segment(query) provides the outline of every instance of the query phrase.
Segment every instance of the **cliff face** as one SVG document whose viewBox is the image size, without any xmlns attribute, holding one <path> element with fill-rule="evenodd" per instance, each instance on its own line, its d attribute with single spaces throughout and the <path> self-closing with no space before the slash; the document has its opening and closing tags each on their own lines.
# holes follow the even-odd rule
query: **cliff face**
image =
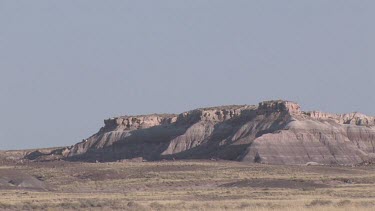
<svg viewBox="0 0 375 211">
<path fill-rule="evenodd" d="M 227 106 L 197 109 L 177 115 L 156 114 L 150 115 L 117 117 L 105 120 L 105 126 L 100 131 L 89 138 L 71 147 L 64 149 L 62 157 L 68 160 L 99 161 L 113 161 L 141 157 L 147 160 L 174 159 L 224 159 L 248 162 L 255 162 L 275 164 L 304 164 L 308 162 L 316 162 L 324 164 L 353 164 L 360 163 L 373 157 L 375 152 L 375 118 L 357 113 L 340 115 L 317 112 L 303 112 L 297 103 L 286 101 L 265 101 L 256 106 Z"/>
</svg>

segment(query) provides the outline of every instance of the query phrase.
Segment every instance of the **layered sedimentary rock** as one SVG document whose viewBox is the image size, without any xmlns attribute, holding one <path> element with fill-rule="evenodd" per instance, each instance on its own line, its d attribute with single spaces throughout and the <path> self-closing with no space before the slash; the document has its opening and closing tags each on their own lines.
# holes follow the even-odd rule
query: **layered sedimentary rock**
<svg viewBox="0 0 375 211">
<path fill-rule="evenodd" d="M 375 151 L 375 118 L 357 113 L 340 115 L 318 112 L 307 112 L 301 111 L 300 106 L 293 102 L 279 100 L 262 102 L 255 106 L 227 106 L 197 109 L 176 115 L 172 114 L 159 114 L 136 116 L 124 116 L 105 120 L 105 125 L 94 135 L 71 147 L 63 149 L 61 156 L 67 160 L 99 161 L 103 162 L 137 158 L 141 157 L 146 160 L 177 159 L 223 159 L 247 162 L 253 162 L 275 164 L 305 164 L 309 162 L 314 162 L 322 164 L 357 164 L 373 158 Z"/>
</svg>

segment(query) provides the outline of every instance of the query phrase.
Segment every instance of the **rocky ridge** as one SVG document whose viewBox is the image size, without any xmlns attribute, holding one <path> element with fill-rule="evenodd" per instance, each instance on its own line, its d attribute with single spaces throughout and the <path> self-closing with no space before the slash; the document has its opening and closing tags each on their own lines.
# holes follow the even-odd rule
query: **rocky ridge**
<svg viewBox="0 0 375 211">
<path fill-rule="evenodd" d="M 147 160 L 176 159 L 220 159 L 275 164 L 305 164 L 309 162 L 314 162 L 322 164 L 338 164 L 351 165 L 361 163 L 373 158 L 375 154 L 375 117 L 370 117 L 359 113 L 341 114 L 332 114 L 314 111 L 305 113 L 296 102 L 277 100 L 261 102 L 257 106 L 243 105 L 226 106 L 197 109 L 179 114 L 158 114 L 116 117 L 104 121 L 104 125 L 99 132 L 77 144 L 54 152 L 54 156 L 58 155 L 60 159 L 75 161 L 105 162 L 141 158 Z M 52 156 L 50 154 L 34 153 L 33 160 L 42 160 Z"/>
</svg>

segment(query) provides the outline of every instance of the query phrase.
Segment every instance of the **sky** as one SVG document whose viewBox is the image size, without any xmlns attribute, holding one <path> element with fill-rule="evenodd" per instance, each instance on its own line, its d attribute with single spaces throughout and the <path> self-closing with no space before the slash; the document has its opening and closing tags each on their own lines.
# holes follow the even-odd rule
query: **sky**
<svg viewBox="0 0 375 211">
<path fill-rule="evenodd" d="M 262 100 L 283 99 L 299 102 L 303 110 L 318 110 L 327 112 L 342 113 L 357 111 L 370 115 L 375 115 L 375 98 L 374 94 L 375 78 L 375 0 L 354 1 L 350 0 L 284 0 L 224 0 L 138 0 L 134 1 L 120 0 L 103 1 L 99 0 L 38 0 L 28 1 L 0 0 L 0 149 L 22 149 L 71 145 L 97 132 L 103 125 L 103 120 L 113 116 L 154 113 L 178 113 L 200 107 L 235 104 L 256 104 Z"/>
</svg>

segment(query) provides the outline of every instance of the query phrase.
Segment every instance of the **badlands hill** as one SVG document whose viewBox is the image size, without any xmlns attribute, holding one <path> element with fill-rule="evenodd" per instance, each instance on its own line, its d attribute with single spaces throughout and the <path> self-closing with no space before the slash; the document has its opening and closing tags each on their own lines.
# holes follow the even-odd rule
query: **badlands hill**
<svg viewBox="0 0 375 211">
<path fill-rule="evenodd" d="M 132 159 L 139 159 L 149 161 L 167 159 L 217 159 L 274 164 L 305 164 L 309 162 L 314 162 L 322 164 L 338 164 L 351 165 L 361 163 L 374 158 L 375 154 L 375 118 L 358 113 L 353 113 L 340 115 L 318 112 L 305 112 L 300 110 L 300 106 L 292 101 L 264 101 L 255 106 L 244 105 L 226 106 L 198 109 L 178 114 L 159 114 L 132 116 L 123 116 L 109 119 L 104 121 L 105 125 L 98 132 L 87 139 L 70 147 L 56 149 L 48 152 L 44 151 L 34 151 L 27 154 L 25 158 L 32 160 L 45 160 L 62 159 L 72 161 L 105 162 Z"/>
</svg>

